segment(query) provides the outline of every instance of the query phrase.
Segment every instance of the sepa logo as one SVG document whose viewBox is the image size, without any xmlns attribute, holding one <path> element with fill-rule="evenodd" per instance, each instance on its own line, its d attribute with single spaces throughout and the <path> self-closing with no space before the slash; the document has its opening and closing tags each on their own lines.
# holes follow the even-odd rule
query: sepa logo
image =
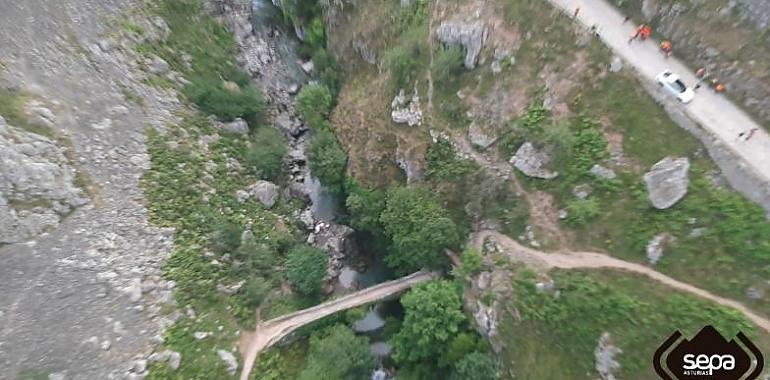
<svg viewBox="0 0 770 380">
<path fill-rule="evenodd" d="M 682 339 L 682 335 L 678 330 L 662 344 L 655 353 L 653 360 L 654 369 L 663 380 L 756 380 L 763 368 L 763 356 L 757 348 L 743 333 L 739 332 L 736 337 L 743 347 L 733 339 L 728 342 L 713 326 L 705 326 L 692 340 Z"/>
</svg>

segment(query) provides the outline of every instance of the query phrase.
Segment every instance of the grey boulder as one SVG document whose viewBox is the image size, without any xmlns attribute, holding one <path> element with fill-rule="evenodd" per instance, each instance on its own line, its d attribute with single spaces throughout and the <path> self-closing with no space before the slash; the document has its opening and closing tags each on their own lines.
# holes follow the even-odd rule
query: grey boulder
<svg viewBox="0 0 770 380">
<path fill-rule="evenodd" d="M 469 23 L 459 22 L 445 22 L 440 25 L 436 32 L 437 37 L 445 46 L 462 46 L 466 51 L 464 62 L 466 69 L 474 69 L 478 57 L 487 35 L 487 29 L 483 22 L 479 21 Z"/>
<path fill-rule="evenodd" d="M 688 189 L 689 179 L 688 175 L 690 164 L 688 158 L 677 158 L 668 156 L 652 166 L 651 170 L 644 174 L 644 178 L 651 203 L 656 209 L 666 209 L 673 206 L 686 195 Z"/>
</svg>

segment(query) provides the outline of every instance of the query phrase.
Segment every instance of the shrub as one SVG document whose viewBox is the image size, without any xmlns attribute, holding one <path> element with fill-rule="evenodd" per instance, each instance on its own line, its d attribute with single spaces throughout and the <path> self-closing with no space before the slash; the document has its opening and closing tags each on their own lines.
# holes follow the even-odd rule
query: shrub
<svg viewBox="0 0 770 380">
<path fill-rule="evenodd" d="M 439 202 L 433 194 L 423 189 L 413 188 L 395 187 L 388 191 L 386 203 L 386 208 L 382 213 L 380 219 L 385 228 L 385 233 L 392 239 L 392 245 L 385 259 L 388 266 L 400 273 L 405 273 L 419 269 L 425 266 L 438 267 L 447 261 L 443 251 L 444 248 L 457 244 L 459 240 L 458 229 L 450 217 L 448 212 Z"/>
<path fill-rule="evenodd" d="M 314 17 L 307 27 L 305 31 L 305 42 L 313 48 L 319 48 L 324 46 L 325 42 L 325 33 L 323 21 L 320 17 Z"/>
<path fill-rule="evenodd" d="M 489 354 L 477 352 L 473 352 L 460 359 L 455 365 L 450 380 L 497 380 L 500 376 L 498 366 L 494 358 Z"/>
<path fill-rule="evenodd" d="M 462 269 L 461 271 L 463 275 L 473 275 L 477 274 L 481 271 L 483 258 L 480 253 L 476 250 L 471 248 L 466 248 L 462 253 L 460 258 L 462 265 Z"/>
<path fill-rule="evenodd" d="M 458 47 L 441 48 L 435 55 L 432 69 L 433 71 L 433 78 L 438 82 L 445 82 L 462 73 L 464 65 L 464 51 Z"/>
<path fill-rule="evenodd" d="M 287 278 L 298 292 L 304 295 L 312 295 L 320 291 L 322 281 L 326 273 L 327 260 L 327 256 L 322 250 L 312 247 L 304 245 L 297 245 L 289 253 L 286 265 L 286 272 Z"/>
<path fill-rule="evenodd" d="M 184 87 L 183 92 L 189 99 L 197 105 L 199 109 L 205 113 L 214 115 L 221 120 L 226 121 L 231 121 L 239 117 L 250 121 L 254 121 L 260 118 L 264 110 L 265 105 L 260 91 L 250 86 L 242 87 L 235 91 L 226 89 L 222 80 L 217 78 L 196 78 L 189 84 Z"/>
<path fill-rule="evenodd" d="M 311 338 L 307 368 L 299 375 L 299 380 L 356 380 L 368 378 L 374 365 L 374 359 L 370 350 L 367 338 L 357 336 L 347 327 L 343 325 L 335 325 L 329 329 L 328 335 L 321 337 L 315 337 Z"/>
<path fill-rule="evenodd" d="M 259 307 L 267 297 L 271 291 L 272 285 L 269 281 L 261 277 L 255 277 L 248 280 L 242 295 L 243 303 L 246 306 L 253 309 Z"/>
<path fill-rule="evenodd" d="M 318 84 L 312 84 L 302 88 L 295 100 L 295 107 L 298 114 L 312 127 L 314 127 L 321 123 L 328 115 L 331 109 L 333 99 L 330 90 L 325 86 Z"/>
<path fill-rule="evenodd" d="M 465 321 L 465 316 L 462 311 L 462 302 L 459 289 L 455 284 L 444 280 L 440 280 L 414 286 L 407 294 L 402 297 L 401 302 L 405 309 L 405 315 L 402 327 L 392 340 L 394 360 L 399 363 L 414 363 L 422 361 L 435 359 L 446 350 L 449 343 L 459 332 L 461 323 Z"/>
<path fill-rule="evenodd" d="M 355 184 L 350 187 L 348 196 L 346 200 L 346 207 L 350 216 L 350 225 L 357 230 L 364 230 L 373 233 L 379 232 L 382 228 L 379 218 L 382 212 L 385 208 L 385 193 L 378 190 L 370 190 Z"/>
<path fill-rule="evenodd" d="M 413 79 L 416 68 L 416 64 L 410 51 L 402 46 L 396 46 L 387 50 L 384 54 L 383 59 L 389 71 L 393 85 L 397 88 L 402 88 L 408 85 Z"/>
<path fill-rule="evenodd" d="M 287 150 L 286 142 L 283 136 L 275 129 L 268 127 L 262 127 L 257 130 L 252 139 L 252 143 L 245 155 L 245 159 L 246 169 L 251 173 L 264 180 L 274 180 L 281 174 L 283 167 L 283 159 Z"/>
<path fill-rule="evenodd" d="M 322 48 L 319 48 L 313 53 L 312 60 L 314 64 L 314 76 L 320 83 L 328 88 L 333 98 L 338 94 L 340 87 L 337 71 L 337 64 L 334 55 Z"/>
<path fill-rule="evenodd" d="M 568 215 L 567 218 L 567 222 L 573 225 L 583 225 L 596 218 L 600 213 L 600 208 L 598 202 L 594 199 L 579 199 L 571 201 L 567 206 Z"/>
<path fill-rule="evenodd" d="M 223 219 L 213 221 L 213 231 L 210 235 L 210 248 L 217 253 L 226 253 L 233 252 L 240 247 L 242 230 L 240 226 L 236 224 Z"/>
<path fill-rule="evenodd" d="M 347 163 L 347 155 L 342 149 L 338 141 L 332 132 L 324 129 L 314 133 L 309 146 L 307 154 L 311 173 L 325 186 L 330 190 L 337 193 L 342 193 L 344 188 L 345 178 L 345 174 Z"/>
<path fill-rule="evenodd" d="M 597 129 L 593 127 L 580 129 L 575 135 L 570 170 L 574 175 L 584 175 L 596 162 L 608 157 L 607 142 L 602 133 Z"/>
<path fill-rule="evenodd" d="M 440 139 L 428 147 L 426 155 L 427 166 L 426 177 L 430 179 L 459 181 L 465 176 L 477 170 L 478 166 L 472 161 L 458 157 L 452 145 L 448 140 Z"/>
</svg>

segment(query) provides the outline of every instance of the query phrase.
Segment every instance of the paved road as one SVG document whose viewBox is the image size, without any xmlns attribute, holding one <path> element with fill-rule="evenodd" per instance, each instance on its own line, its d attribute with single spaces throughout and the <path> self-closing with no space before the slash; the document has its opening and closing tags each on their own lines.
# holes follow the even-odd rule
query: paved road
<svg viewBox="0 0 770 380">
<path fill-rule="evenodd" d="M 494 231 L 481 231 L 472 237 L 473 244 L 480 249 L 486 237 L 494 237 L 501 249 L 513 259 L 537 267 L 545 269 L 554 268 L 570 269 L 587 268 L 601 269 L 606 268 L 622 270 L 640 274 L 670 287 L 737 310 L 741 312 L 750 320 L 770 334 L 770 320 L 758 314 L 739 302 L 715 295 L 705 290 L 672 278 L 643 265 L 624 261 L 604 254 L 592 252 L 571 252 L 565 251 L 549 253 L 539 251 L 523 246 L 511 238 Z"/>
<path fill-rule="evenodd" d="M 683 106 L 688 116 L 724 143 L 726 147 L 735 152 L 747 169 L 754 172 L 766 182 L 770 182 L 770 136 L 746 114 L 724 96 L 716 94 L 704 85 L 697 93 L 695 98 L 690 104 Z M 562 9 L 571 16 L 577 7 L 581 8 L 577 19 L 587 26 L 597 25 L 600 37 L 607 46 L 635 68 L 644 80 L 655 81 L 655 76 L 665 69 L 670 69 L 681 77 L 685 83 L 691 86 L 697 82 L 692 70 L 673 57 L 666 59 L 659 50 L 659 42 L 654 40 L 629 44 L 628 40 L 636 26 L 631 22 L 623 23 L 625 16 L 614 7 L 603 0 L 550 0 L 552 4 Z M 753 128 L 759 129 L 749 142 L 738 139 L 738 134 Z M 675 55 L 677 41 L 673 41 Z"/>
<path fill-rule="evenodd" d="M 399 279 L 377 285 L 336 299 L 319 305 L 261 323 L 258 322 L 256 331 L 245 336 L 248 341 L 241 340 L 244 346 L 241 350 L 244 355 L 244 365 L 240 376 L 240 380 L 247 380 L 258 354 L 264 349 L 277 342 L 297 329 L 307 324 L 340 311 L 378 301 L 402 292 L 414 285 L 440 277 L 439 272 L 425 272 L 421 271 Z"/>
</svg>

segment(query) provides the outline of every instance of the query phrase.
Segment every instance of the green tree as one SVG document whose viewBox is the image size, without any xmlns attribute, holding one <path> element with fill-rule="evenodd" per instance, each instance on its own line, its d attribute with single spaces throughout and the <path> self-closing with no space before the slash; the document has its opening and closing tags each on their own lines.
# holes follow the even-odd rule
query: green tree
<svg viewBox="0 0 770 380">
<path fill-rule="evenodd" d="M 445 351 L 447 346 L 460 330 L 460 325 L 464 322 L 465 317 L 462 311 L 462 302 L 458 286 L 444 279 L 414 286 L 407 294 L 402 297 L 401 302 L 405 309 L 405 315 L 403 325 L 392 341 L 394 353 L 393 358 L 400 363 L 414 363 L 424 360 L 433 360 L 437 358 Z"/>
<path fill-rule="evenodd" d="M 478 352 L 474 352 L 467 355 L 455 363 L 454 369 L 449 380 L 496 380 L 500 377 L 497 363 L 491 355 Z"/>
<path fill-rule="evenodd" d="M 264 278 L 260 277 L 252 277 L 247 282 L 245 288 L 241 297 L 244 299 L 244 305 L 252 309 L 253 309 L 261 305 L 263 301 L 267 298 L 272 288 L 272 284 Z"/>
<path fill-rule="evenodd" d="M 478 336 L 474 333 L 468 332 L 463 332 L 454 337 L 447 347 L 446 351 L 442 354 L 439 360 L 439 365 L 442 367 L 449 367 L 457 363 L 461 359 L 470 353 L 479 349 L 480 347 Z"/>
<path fill-rule="evenodd" d="M 434 79 L 439 83 L 451 80 L 456 76 L 462 73 L 463 69 L 465 54 L 461 48 L 457 47 L 450 47 L 446 48 L 442 48 L 436 53 L 432 69 Z"/>
<path fill-rule="evenodd" d="M 289 252 L 286 264 L 286 274 L 288 279 L 299 293 L 306 295 L 312 295 L 317 293 L 321 288 L 321 284 L 326 273 L 327 259 L 326 253 L 319 249 L 305 245 L 297 245 Z"/>
<path fill-rule="evenodd" d="M 315 337 L 311 339 L 307 366 L 299 376 L 299 380 L 358 380 L 368 378 L 374 365 L 374 360 L 366 337 L 358 337 L 347 327 L 343 325 L 336 325 L 328 329 L 328 335 L 321 337 Z"/>
<path fill-rule="evenodd" d="M 392 246 L 385 260 L 388 266 L 400 273 L 405 273 L 419 269 L 425 266 L 438 266 L 447 261 L 442 249 L 459 243 L 458 229 L 450 217 L 448 212 L 439 202 L 433 194 L 424 189 L 400 187 L 396 187 L 388 190 L 385 210 L 381 214 L 380 220 L 384 226 L 386 234 L 392 239 Z"/>
<path fill-rule="evenodd" d="M 600 214 L 600 208 L 598 202 L 594 199 L 577 199 L 568 203 L 567 208 L 568 213 L 567 220 L 568 223 L 579 226 L 588 223 Z"/>
<path fill-rule="evenodd" d="M 320 83 L 328 88 L 334 99 L 340 90 L 340 86 L 337 72 L 338 72 L 336 60 L 333 54 L 330 53 L 323 48 L 319 48 L 313 54 L 312 59 L 314 66 L 313 75 Z"/>
<path fill-rule="evenodd" d="M 262 179 L 269 180 L 274 180 L 281 174 L 283 167 L 283 159 L 287 150 L 286 142 L 283 136 L 275 128 L 263 127 L 257 130 L 253 137 L 251 145 L 246 153 L 245 160 L 246 167 L 249 172 Z"/>
<path fill-rule="evenodd" d="M 323 129 L 315 131 L 311 139 L 307 154 L 311 173 L 325 186 L 333 192 L 342 193 L 345 181 L 345 174 L 347 163 L 347 155 L 342 149 L 337 139 L 331 131 Z"/>
<path fill-rule="evenodd" d="M 382 228 L 380 221 L 380 216 L 385 207 L 385 192 L 374 189 L 367 189 L 357 184 L 354 184 L 349 187 L 349 193 L 346 202 L 346 207 L 350 217 L 350 225 L 357 230 L 364 230 L 373 233 L 378 233 Z"/>
<path fill-rule="evenodd" d="M 295 99 L 295 107 L 298 114 L 312 127 L 318 126 L 328 115 L 331 109 L 333 100 L 332 94 L 326 86 L 319 84 L 312 84 L 303 87 Z"/>
</svg>

